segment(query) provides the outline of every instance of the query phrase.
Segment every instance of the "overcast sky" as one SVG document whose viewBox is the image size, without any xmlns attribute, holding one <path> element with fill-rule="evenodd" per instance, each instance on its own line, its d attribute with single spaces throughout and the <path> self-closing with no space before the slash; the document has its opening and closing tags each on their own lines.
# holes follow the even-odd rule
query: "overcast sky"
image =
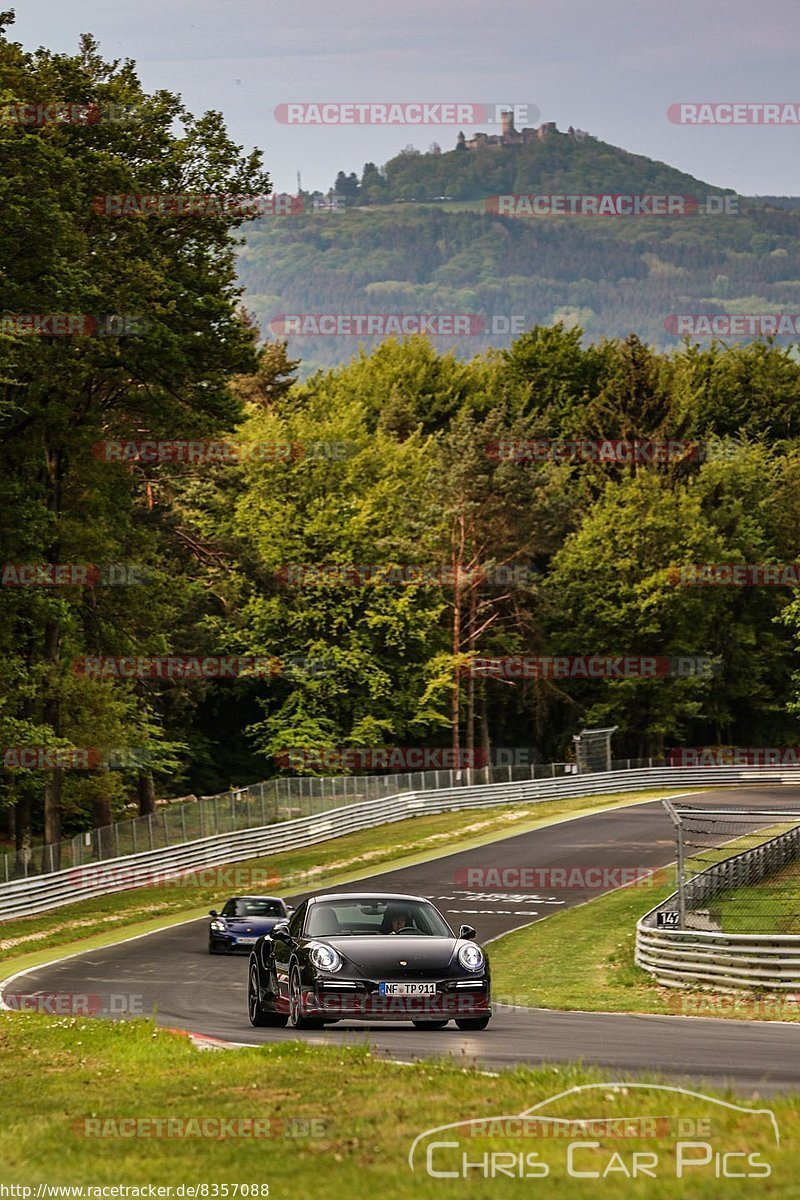
<svg viewBox="0 0 800 1200">
<path fill-rule="evenodd" d="M 246 147 L 261 146 L 277 190 L 295 191 L 297 170 L 306 189 L 329 187 L 339 169 L 360 171 L 366 160 L 382 163 L 411 141 L 424 151 L 434 139 L 446 149 L 454 144 L 459 127 L 302 127 L 278 124 L 273 112 L 280 103 L 336 101 L 427 101 L 533 103 L 545 120 L 584 129 L 606 141 L 667 162 L 712 183 L 746 194 L 800 194 L 800 127 L 684 127 L 667 120 L 667 106 L 678 101 L 799 101 L 800 8 L 796 0 L 585 0 L 368 0 L 130 0 L 36 0 L 17 4 L 17 22 L 9 34 L 30 50 L 41 44 L 59 51 L 74 51 L 81 32 L 93 32 L 107 58 L 127 56 L 136 60 L 146 90 L 162 87 L 181 93 L 190 110 L 221 109 L 231 135 Z"/>
</svg>

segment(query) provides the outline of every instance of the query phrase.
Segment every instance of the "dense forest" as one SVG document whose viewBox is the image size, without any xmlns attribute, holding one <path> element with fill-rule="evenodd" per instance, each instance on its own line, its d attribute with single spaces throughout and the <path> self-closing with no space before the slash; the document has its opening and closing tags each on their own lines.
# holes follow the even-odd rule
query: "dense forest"
<svg viewBox="0 0 800 1200">
<path fill-rule="evenodd" d="M 107 221 L 93 201 L 104 194 L 257 194 L 270 190 L 261 161 L 230 142 L 218 113 L 194 119 L 170 93 L 145 94 L 130 63 L 107 64 L 90 38 L 76 57 L 27 52 L 0 40 L 3 102 L 33 95 L 133 108 L 147 117 L 129 124 L 0 124 L 4 262 L 0 465 L 0 735 L 4 749 L 0 806 L 19 847 L 34 833 L 50 841 L 120 815 L 131 802 L 150 812 L 155 797 L 210 792 L 286 770 L 286 748 L 440 745 L 531 748 L 546 761 L 562 757 L 585 724 L 617 724 L 616 753 L 635 756 L 712 742 L 780 745 L 797 740 L 799 603 L 791 587 L 683 587 L 682 564 L 794 562 L 800 513 L 800 367 L 793 347 L 767 343 L 649 346 L 656 312 L 710 288 L 788 299 L 797 248 L 793 215 L 772 212 L 704 223 L 590 234 L 465 213 L 352 214 L 255 222 L 241 246 L 243 217 L 225 211 L 191 219 L 171 213 Z M 250 311 L 297 299 L 313 289 L 317 307 L 368 297 L 386 306 L 486 305 L 505 313 L 539 295 L 531 328 L 503 349 L 450 353 L 419 337 L 388 340 L 348 362 L 301 378 L 302 364 L 282 339 L 261 340 Z M 518 655 L 701 656 L 716 664 L 713 674 L 643 678 L 497 678 L 475 671 L 476 660 Z M 550 455 L 534 461 L 497 450 L 544 440 L 642 439 L 691 446 L 664 463 Z M 231 679 L 119 674 L 86 665 L 154 657 L 232 656 L 248 663 Z M 593 339 L 554 311 L 600 306 L 599 296 L 626 329 L 621 338 Z M 93 314 L 98 325 L 67 333 L 45 323 L 34 337 L 19 314 Z M 62 751 L 62 765 L 33 769 L 18 765 L 26 746 Z M 70 752 L 85 749 L 119 759 L 114 770 L 94 756 L 78 770 Z M 107 315 L 131 316 L 124 336 Z"/>
</svg>

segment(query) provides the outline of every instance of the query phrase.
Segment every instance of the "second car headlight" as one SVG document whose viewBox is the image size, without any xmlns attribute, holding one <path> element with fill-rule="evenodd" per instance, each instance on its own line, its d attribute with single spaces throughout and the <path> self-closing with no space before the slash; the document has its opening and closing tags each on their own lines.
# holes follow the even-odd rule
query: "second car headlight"
<svg viewBox="0 0 800 1200">
<path fill-rule="evenodd" d="M 335 949 L 329 946 L 322 944 L 316 944 L 310 950 L 310 957 L 313 965 L 318 969 L 330 972 L 336 972 L 342 967 L 342 959 Z"/>
<path fill-rule="evenodd" d="M 483 952 L 480 947 L 473 943 L 467 943 L 462 945 L 458 952 L 458 959 L 461 965 L 467 970 L 473 972 L 479 971 L 484 968 L 485 958 Z"/>
<path fill-rule="evenodd" d="M 215 931 L 222 932 L 226 931 L 226 923 L 221 920 L 212 920 L 210 928 Z"/>
</svg>

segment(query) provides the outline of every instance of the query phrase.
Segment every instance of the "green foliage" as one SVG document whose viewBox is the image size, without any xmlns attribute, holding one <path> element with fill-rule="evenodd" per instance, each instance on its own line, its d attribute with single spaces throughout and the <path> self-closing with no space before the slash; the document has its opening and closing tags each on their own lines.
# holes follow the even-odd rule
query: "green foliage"
<svg viewBox="0 0 800 1200">
<path fill-rule="evenodd" d="M 783 562 L 797 558 L 800 367 L 795 349 L 764 343 L 658 348 L 664 315 L 716 294 L 741 310 L 760 296 L 778 305 L 798 271 L 795 214 L 784 206 L 675 221 L 533 221 L 424 208 L 259 220 L 241 244 L 242 215 L 102 217 L 92 201 L 103 194 L 258 194 L 270 189 L 258 156 L 233 145 L 217 112 L 195 118 L 169 92 L 144 93 L 131 62 L 106 63 L 88 36 L 75 56 L 31 53 L 0 37 L 0 104 L 29 100 L 129 106 L 131 123 L 0 124 L 2 299 L 4 313 L 121 313 L 147 319 L 134 337 L 30 335 L 4 324 L 0 344 L 0 536 L 4 564 L 121 564 L 141 572 L 141 582 L 127 585 L 0 588 L 0 737 L 4 746 L 143 750 L 146 764 L 115 773 L 2 769 L 0 805 L 13 812 L 18 853 L 40 832 L 48 841 L 150 802 L 151 795 L 221 790 L 280 769 L 275 756 L 285 749 L 412 744 L 533 748 L 547 761 L 564 757 L 577 727 L 596 722 L 618 724 L 617 754 L 654 755 L 675 743 L 796 741 L 800 604 L 787 588 L 680 587 L 679 566 L 697 562 Z M 477 169 L 484 190 L 698 191 L 702 184 L 598 142 L 556 136 L 515 150 L 400 155 L 382 174 L 373 163 L 336 183 L 339 195 L 376 204 L 432 183 L 433 193 L 475 197 Z M 445 346 L 420 336 L 358 349 L 344 366 L 334 338 L 325 352 L 330 369 L 283 341 L 258 342 L 256 323 L 280 311 L 336 311 L 525 313 L 529 329 L 498 351 L 488 333 Z M 592 680 L 470 678 L 471 663 L 485 656 L 554 654 L 706 656 L 721 665 L 714 677 Z M 244 677 L 232 683 L 98 680 L 75 672 L 81 655 L 264 655 L 279 665 L 270 677 Z M 708 453 L 661 465 L 560 461 L 519 464 L 489 449 L 505 441 L 538 439 L 695 439 Z M 195 439 L 237 442 L 252 448 L 232 462 L 105 461 L 103 440 Z M 623 337 L 591 341 L 611 313 Z M 587 312 L 588 343 L 573 318 Z M 240 307 L 245 286 L 254 317 Z"/>
<path fill-rule="evenodd" d="M 248 194 L 270 190 L 257 154 L 246 155 L 228 139 L 218 113 L 194 117 L 169 92 L 144 93 L 130 61 L 104 62 L 93 39 L 84 37 L 77 55 L 29 52 L 0 38 L 0 102 L 95 105 L 100 121 L 0 125 L 0 201 L 4 209 L 2 305 L 5 314 L 122 315 L 140 323 L 130 336 L 29 334 L 7 323 L 0 338 L 0 535 L 4 562 L 16 564 L 72 563 L 135 569 L 142 581 L 125 586 L 4 587 L 0 596 L 0 644 L 3 748 L 29 745 L 141 750 L 160 780 L 180 786 L 181 727 L 188 716 L 179 689 L 149 683 L 111 685 L 75 675 L 73 663 L 80 655 L 202 651 L 201 618 L 209 606 L 203 566 L 182 541 L 168 504 L 176 473 L 171 467 L 109 462 L 93 449 L 105 439 L 186 438 L 231 427 L 241 411 L 230 377 L 255 368 L 254 332 L 238 310 L 241 290 L 234 274 L 239 214 L 197 217 L 134 216 L 109 219 L 98 213 L 94 198 L 108 194 Z M 78 826 L 108 822 L 121 811 L 137 779 L 103 772 L 21 771 L 3 771 L 5 803 L 16 802 L 18 846 L 43 825 L 47 841 Z M 110 110 L 131 112 L 126 122 L 103 119 Z"/>
</svg>

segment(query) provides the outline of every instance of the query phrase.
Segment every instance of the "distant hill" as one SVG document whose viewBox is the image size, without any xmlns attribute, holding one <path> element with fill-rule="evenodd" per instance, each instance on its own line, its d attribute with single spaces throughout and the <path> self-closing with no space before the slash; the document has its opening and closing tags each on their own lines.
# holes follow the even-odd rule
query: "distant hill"
<svg viewBox="0 0 800 1200">
<path fill-rule="evenodd" d="M 426 154 L 404 151 L 384 164 L 382 185 L 370 169 L 363 173 L 358 198 L 362 203 L 389 202 L 401 199 L 423 201 L 446 195 L 454 200 L 480 200 L 495 194 L 540 192 L 708 194 L 727 191 L 699 180 L 668 165 L 605 143 L 590 135 L 552 131 L 545 136 L 519 144 L 478 143 L 475 149 L 464 148 Z"/>
<path fill-rule="evenodd" d="M 795 211 L 800 209 L 800 197 L 784 196 L 757 196 L 746 198 L 750 204 L 760 207 L 767 207 L 783 209 L 789 211 Z"/>
<path fill-rule="evenodd" d="M 558 320 L 582 325 L 589 339 L 626 336 L 632 330 L 661 349 L 679 344 L 665 323 L 673 313 L 800 312 L 800 218 L 793 198 L 740 198 L 738 214 L 677 216 L 558 216 L 512 217 L 484 211 L 487 196 L 516 193 L 723 195 L 734 195 L 670 167 L 590 138 L 557 133 L 528 144 L 395 156 L 381 172 L 369 164 L 360 177 L 348 176 L 349 207 L 341 212 L 311 212 L 297 216 L 265 217 L 250 226 L 238 266 L 248 305 L 267 336 L 280 336 L 282 326 L 273 320 L 284 314 L 478 314 L 466 336 L 435 338 L 436 347 L 469 356 L 491 345 L 509 345 L 514 317 L 517 330 Z M 347 361 L 362 343 L 369 350 L 380 338 L 349 336 L 289 337 L 291 355 L 303 359 L 303 371 Z"/>
</svg>

